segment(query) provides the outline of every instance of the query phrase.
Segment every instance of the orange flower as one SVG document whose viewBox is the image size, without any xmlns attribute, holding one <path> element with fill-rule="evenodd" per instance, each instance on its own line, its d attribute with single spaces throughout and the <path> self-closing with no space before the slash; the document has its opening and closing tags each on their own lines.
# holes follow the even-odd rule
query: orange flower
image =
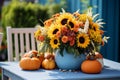
<svg viewBox="0 0 120 80">
<path fill-rule="evenodd" d="M 62 40 L 63 43 L 67 43 L 68 41 L 68 37 L 67 36 L 63 36 L 62 39 Z"/>
<path fill-rule="evenodd" d="M 79 28 L 79 24 L 78 21 L 75 25 L 76 28 Z"/>
<path fill-rule="evenodd" d="M 38 40 L 42 42 L 44 41 L 44 36 L 40 35 L 41 36 L 38 36 L 37 40 Z"/>
<path fill-rule="evenodd" d="M 59 38 L 61 34 L 59 30 L 58 32 L 57 30 L 56 37 Z"/>
<path fill-rule="evenodd" d="M 44 22 L 44 24 L 47 28 L 48 27 L 51 25 L 54 19 L 52 18 L 47 20 Z"/>
<path fill-rule="evenodd" d="M 79 24 L 80 27 L 84 27 L 84 23 L 80 21 Z"/>
<path fill-rule="evenodd" d="M 78 32 L 79 27 L 79 23 L 76 23 L 74 29 L 73 27 L 73 31 Z"/>
<path fill-rule="evenodd" d="M 73 29 L 74 32 L 78 32 L 79 28 L 79 26 L 75 26 Z"/>
<path fill-rule="evenodd" d="M 60 16 L 59 12 L 58 14 L 57 12 L 56 14 L 52 16 L 52 17 L 56 18 Z"/>
<path fill-rule="evenodd" d="M 66 26 L 62 26 L 61 33 L 62 31 L 62 35 L 67 35 L 68 31 L 68 28 Z"/>
<path fill-rule="evenodd" d="M 74 33 L 75 32 L 78 32 L 79 28 L 73 28 Z"/>
<path fill-rule="evenodd" d="M 80 15 L 80 13 L 76 12 L 72 14 L 76 17 L 79 17 Z"/>
<path fill-rule="evenodd" d="M 79 20 L 80 13 L 76 12 L 72 14 L 76 17 L 76 20 Z"/>
<path fill-rule="evenodd" d="M 66 26 L 62 26 L 62 30 L 61 28 L 62 31 L 67 31 L 67 27 Z"/>
</svg>

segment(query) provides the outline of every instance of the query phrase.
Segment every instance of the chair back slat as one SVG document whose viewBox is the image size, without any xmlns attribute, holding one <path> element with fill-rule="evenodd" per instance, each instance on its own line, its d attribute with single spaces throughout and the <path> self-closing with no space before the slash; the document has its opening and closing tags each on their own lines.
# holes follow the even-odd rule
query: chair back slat
<svg viewBox="0 0 120 80">
<path fill-rule="evenodd" d="M 23 33 L 20 33 L 20 46 L 21 56 L 25 53 L 24 50 L 25 52 L 24 47 L 24 42 Z"/>
<path fill-rule="evenodd" d="M 13 47 L 12 40 L 12 36 L 11 32 L 12 34 L 11 29 L 9 26 L 7 29 L 7 42 L 8 50 L 7 48 L 8 52 L 8 61 L 13 61 L 13 50 L 12 45 Z"/>
<path fill-rule="evenodd" d="M 31 43 L 32 50 L 35 50 L 35 44 L 34 33 L 31 33 L 31 41 L 32 45 Z"/>
<path fill-rule="evenodd" d="M 18 40 L 18 34 L 16 33 L 15 32 L 14 37 L 15 45 L 14 43 L 15 49 L 14 48 L 15 52 L 15 56 L 17 56 L 13 59 L 16 61 L 20 60 L 19 59 L 19 49 L 18 45 L 19 47 Z"/>
<path fill-rule="evenodd" d="M 34 28 L 15 28 L 7 27 L 7 36 L 8 50 L 8 61 L 14 61 L 12 60 L 19 61 L 22 55 L 27 52 L 31 50 L 36 50 L 37 48 L 36 39 L 34 37 L 34 32 L 38 29 Z"/>
<path fill-rule="evenodd" d="M 25 34 L 26 38 L 26 52 L 30 51 L 30 45 L 29 42 L 30 44 L 29 38 L 29 34 L 27 33 Z"/>
</svg>

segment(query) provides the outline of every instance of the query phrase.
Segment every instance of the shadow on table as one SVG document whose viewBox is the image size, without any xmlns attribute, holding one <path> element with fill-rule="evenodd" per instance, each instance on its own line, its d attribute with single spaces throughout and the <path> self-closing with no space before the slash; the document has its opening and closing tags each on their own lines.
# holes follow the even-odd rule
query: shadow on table
<svg viewBox="0 0 120 80">
<path fill-rule="evenodd" d="M 56 76 L 57 79 L 66 79 L 70 78 L 72 80 L 79 80 L 77 79 L 82 80 L 120 80 L 120 70 L 110 68 L 110 67 L 105 66 L 100 74 L 87 74 L 80 71 L 75 72 L 71 72 L 67 71 L 68 72 L 64 72 L 57 70 L 53 70 L 53 72 L 48 74 L 51 76 Z"/>
</svg>

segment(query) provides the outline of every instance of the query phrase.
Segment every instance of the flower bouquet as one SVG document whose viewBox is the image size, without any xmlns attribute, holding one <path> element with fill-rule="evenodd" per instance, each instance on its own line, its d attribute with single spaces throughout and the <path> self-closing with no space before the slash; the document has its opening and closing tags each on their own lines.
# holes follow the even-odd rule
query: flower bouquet
<svg viewBox="0 0 120 80">
<path fill-rule="evenodd" d="M 64 9 L 61 10 L 63 11 L 52 16 L 53 17 L 49 19 L 44 22 L 44 26 L 39 26 L 36 32 L 35 33 L 35 37 L 39 42 L 39 46 L 38 51 L 43 53 L 47 52 L 54 53 L 59 52 L 60 55 L 64 57 L 64 52 L 74 54 L 72 55 L 76 58 L 82 54 L 88 54 L 93 55 L 96 53 L 94 52 L 99 52 L 99 49 L 101 45 L 103 46 L 106 41 L 107 43 L 107 39 L 110 37 L 103 36 L 104 32 L 102 29 L 104 27 L 101 25 L 105 23 L 101 21 L 103 20 L 101 19 L 94 20 L 96 19 L 96 17 L 100 14 L 97 14 L 93 15 L 92 10 L 93 9 L 88 9 L 88 11 L 87 12 L 83 14 L 79 13 L 79 10 L 73 13 L 74 14 L 65 11 Z M 59 64 L 60 61 L 62 62 L 62 60 L 60 60 L 59 61 L 57 64 Z M 80 66 L 80 63 L 79 64 Z"/>
</svg>

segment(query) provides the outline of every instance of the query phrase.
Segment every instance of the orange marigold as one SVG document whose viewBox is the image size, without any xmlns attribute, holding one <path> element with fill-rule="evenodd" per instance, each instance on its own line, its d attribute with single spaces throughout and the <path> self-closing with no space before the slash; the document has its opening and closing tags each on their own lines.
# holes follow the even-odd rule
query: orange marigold
<svg viewBox="0 0 120 80">
<path fill-rule="evenodd" d="M 37 40 L 41 41 L 42 43 L 44 41 L 45 37 L 41 35 L 39 36 L 38 36 Z"/>
<path fill-rule="evenodd" d="M 67 43 L 68 41 L 68 37 L 67 36 L 63 36 L 62 39 L 62 40 L 63 43 Z"/>
<path fill-rule="evenodd" d="M 47 28 L 48 27 L 51 25 L 54 19 L 52 18 L 47 20 L 44 22 L 44 24 Z"/>
<path fill-rule="evenodd" d="M 52 17 L 56 18 L 60 16 L 60 15 L 61 14 L 57 13 L 52 16 Z"/>
</svg>

